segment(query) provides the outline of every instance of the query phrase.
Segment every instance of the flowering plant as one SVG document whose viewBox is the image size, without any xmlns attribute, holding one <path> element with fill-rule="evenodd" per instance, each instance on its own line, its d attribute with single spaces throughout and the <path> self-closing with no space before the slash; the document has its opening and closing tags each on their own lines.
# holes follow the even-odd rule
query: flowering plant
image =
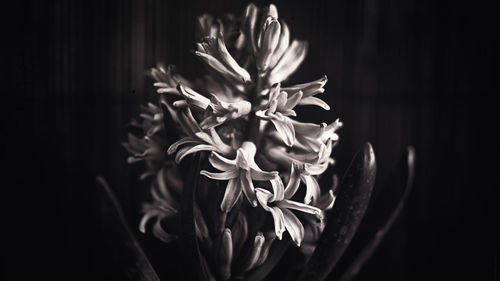
<svg viewBox="0 0 500 281">
<path fill-rule="evenodd" d="M 314 81 L 300 84 L 289 83 L 287 79 L 303 63 L 308 47 L 307 42 L 291 39 L 288 25 L 280 18 L 274 5 L 261 9 L 250 3 L 241 17 L 230 16 L 223 20 L 216 20 L 210 14 L 199 17 L 199 42 L 194 53 L 207 68 L 207 74 L 195 80 L 189 80 L 178 74 L 174 66 L 158 65 L 149 72 L 159 93 L 158 102 L 142 107 L 140 118 L 131 122 L 139 134 L 130 134 L 124 146 L 130 154 L 128 163 L 145 162 L 147 167 L 141 178 L 151 178 L 151 201 L 143 205 L 143 216 L 138 227 L 142 233 L 151 233 L 163 242 L 170 243 L 181 238 L 188 257 L 196 269 L 191 272 L 193 278 L 212 280 L 244 279 L 249 280 L 260 280 L 266 277 L 292 244 L 305 256 L 306 264 L 298 278 L 304 280 L 325 278 L 345 251 L 359 225 L 368 205 L 375 178 L 375 158 L 370 144 L 366 144 L 354 159 L 340 185 L 336 175 L 332 177 L 332 184 L 326 188 L 320 186 L 318 179 L 335 162 L 331 155 L 339 139 L 337 132 L 344 124 L 338 119 L 331 122 L 318 124 L 301 122 L 294 109 L 298 106 L 311 105 L 328 111 L 331 107 L 317 96 L 325 91 L 326 75 Z"/>
</svg>

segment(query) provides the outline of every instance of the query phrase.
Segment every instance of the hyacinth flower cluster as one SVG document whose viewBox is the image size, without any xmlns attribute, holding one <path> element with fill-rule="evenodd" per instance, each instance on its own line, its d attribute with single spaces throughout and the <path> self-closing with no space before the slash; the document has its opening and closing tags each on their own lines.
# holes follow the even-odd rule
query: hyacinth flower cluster
<svg viewBox="0 0 500 281">
<path fill-rule="evenodd" d="M 135 132 L 130 134 L 124 146 L 130 154 L 128 163 L 145 162 L 147 168 L 140 178 L 151 179 L 151 201 L 143 205 L 143 216 L 138 229 L 145 233 L 151 233 L 163 242 L 172 242 L 179 238 L 180 228 L 181 197 L 188 180 L 182 165 L 191 160 L 190 155 L 197 154 L 204 155 L 205 164 L 199 172 L 202 181 L 193 204 L 196 235 L 211 275 L 223 280 L 244 276 L 265 262 L 274 242 L 289 238 L 306 257 L 311 254 L 325 225 L 325 212 L 334 206 L 337 180 L 334 175 L 331 186 L 321 187 L 317 179 L 334 163 L 332 152 L 339 138 L 337 131 L 343 126 L 340 120 L 318 124 L 302 122 L 294 109 L 300 106 L 316 106 L 323 110 L 330 110 L 330 106 L 317 96 L 325 91 L 326 75 L 314 81 L 297 84 L 288 81 L 289 76 L 296 71 L 305 58 L 308 48 L 307 42 L 292 38 L 287 24 L 279 18 L 277 8 L 272 4 L 264 8 L 249 4 L 240 17 L 232 15 L 220 20 L 208 15 L 199 16 L 198 40 L 194 52 L 207 70 L 204 76 L 189 80 L 178 73 L 173 65 L 160 65 L 150 70 L 158 95 L 158 102 L 142 107 L 140 117 L 131 123 Z M 168 129 L 165 120 L 170 120 L 174 127 Z"/>
</svg>

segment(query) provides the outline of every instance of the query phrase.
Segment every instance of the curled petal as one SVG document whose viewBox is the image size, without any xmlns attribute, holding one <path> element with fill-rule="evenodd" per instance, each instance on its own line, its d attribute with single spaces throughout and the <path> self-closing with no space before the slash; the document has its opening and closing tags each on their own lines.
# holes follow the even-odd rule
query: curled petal
<svg viewBox="0 0 500 281">
<path fill-rule="evenodd" d="M 167 152 L 169 155 L 175 153 L 176 150 L 177 152 L 178 147 L 185 144 L 199 143 L 199 140 L 195 138 L 191 137 L 185 137 L 174 143 L 168 148 Z"/>
<path fill-rule="evenodd" d="M 227 180 L 237 178 L 239 174 L 239 170 L 237 169 L 232 169 L 219 173 L 215 173 L 209 172 L 205 170 L 200 171 L 200 175 L 201 174 L 209 178 L 217 180 Z"/>
<path fill-rule="evenodd" d="M 207 110 L 206 109 L 210 104 L 210 99 L 207 98 L 193 90 L 189 88 L 184 87 L 180 82 L 177 86 L 177 88 L 179 92 L 185 98 L 189 104 L 193 105 L 203 110 Z"/>
<path fill-rule="evenodd" d="M 309 204 L 313 199 L 314 197 L 314 200 L 317 200 L 320 194 L 320 187 L 317 181 L 313 176 L 309 175 L 304 175 L 306 176 L 302 176 L 306 184 L 306 194 L 304 198 L 304 202 L 305 204 Z"/>
<path fill-rule="evenodd" d="M 306 97 L 312 96 L 319 93 L 323 93 L 324 91 L 324 87 L 328 80 L 326 75 L 324 75 L 324 76 L 317 80 L 307 83 L 300 84 L 283 88 L 283 90 L 292 93 L 299 91 L 303 91 L 303 96 Z"/>
<path fill-rule="evenodd" d="M 325 102 L 322 100 L 318 98 L 314 97 L 310 96 L 312 97 L 308 97 L 304 98 L 297 103 L 300 105 L 313 105 L 318 106 L 326 110 L 330 110 L 330 106 Z"/>
<path fill-rule="evenodd" d="M 211 145 L 200 144 L 192 147 L 186 147 L 179 150 L 176 155 L 175 159 L 176 163 L 180 163 L 184 157 L 190 154 L 200 151 L 213 151 L 217 149 L 215 147 Z"/>
<path fill-rule="evenodd" d="M 334 191 L 330 189 L 327 193 L 321 196 L 317 201 L 315 205 L 322 210 L 326 211 L 327 210 L 331 209 L 333 206 L 336 198 L 334 194 Z"/>
<path fill-rule="evenodd" d="M 227 49 L 222 39 L 223 37 L 221 33 L 217 38 L 217 49 L 219 52 L 222 60 L 224 64 L 228 67 L 230 71 L 238 75 L 243 82 L 250 82 L 251 80 L 250 74 L 243 68 L 238 65 L 238 64 L 230 54 Z"/>
<path fill-rule="evenodd" d="M 213 153 L 210 155 L 209 162 L 211 163 L 213 167 L 219 170 L 224 171 L 236 167 L 236 161 L 234 160 L 228 159 L 222 156 L 215 152 L 211 152 Z"/>
</svg>

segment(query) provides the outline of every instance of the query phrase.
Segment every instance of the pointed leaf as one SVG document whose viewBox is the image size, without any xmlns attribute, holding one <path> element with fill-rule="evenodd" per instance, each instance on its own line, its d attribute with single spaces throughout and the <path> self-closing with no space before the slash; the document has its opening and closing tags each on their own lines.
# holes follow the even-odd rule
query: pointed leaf
<svg viewBox="0 0 500 281">
<path fill-rule="evenodd" d="M 356 154 L 343 178 L 335 203 L 332 210 L 327 217 L 326 226 L 315 250 L 312 256 L 306 265 L 298 280 L 324 280 L 340 259 L 346 249 L 359 226 L 366 210 L 368 206 L 375 180 L 376 168 L 375 158 L 373 149 L 370 143 L 365 143 L 361 151 Z"/>
</svg>

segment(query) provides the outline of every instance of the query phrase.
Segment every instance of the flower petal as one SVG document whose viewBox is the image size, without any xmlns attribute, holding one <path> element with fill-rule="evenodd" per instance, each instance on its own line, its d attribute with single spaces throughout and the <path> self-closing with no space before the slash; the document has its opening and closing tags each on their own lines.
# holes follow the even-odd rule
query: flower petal
<svg viewBox="0 0 500 281">
<path fill-rule="evenodd" d="M 210 104 L 210 99 L 204 96 L 189 88 L 185 87 L 180 83 L 176 86 L 179 92 L 187 101 L 190 105 L 193 105 L 203 110 L 207 110 L 206 109 Z"/>
<path fill-rule="evenodd" d="M 174 143 L 168 148 L 167 153 L 170 155 L 176 152 L 178 148 L 178 147 L 185 144 L 199 143 L 201 142 L 197 139 L 192 137 L 185 137 Z"/>
<path fill-rule="evenodd" d="M 284 198 L 286 199 L 290 199 L 296 192 L 299 186 L 301 181 L 300 178 L 300 174 L 298 170 L 297 163 L 293 162 L 291 166 L 290 178 L 284 191 Z"/>
<path fill-rule="evenodd" d="M 296 92 L 295 94 L 289 95 L 285 105 L 286 110 L 287 109 L 293 109 L 301 100 L 303 95 L 302 91 L 298 91 L 300 92 Z"/>
<path fill-rule="evenodd" d="M 286 228 L 285 229 L 284 217 L 283 213 L 281 209 L 277 207 L 273 207 L 268 210 L 271 214 L 273 218 L 275 229 L 275 233 L 279 240 L 283 239 L 282 238 L 282 235 Z"/>
<path fill-rule="evenodd" d="M 291 119 L 285 116 L 283 116 L 282 120 L 279 120 L 275 118 L 272 118 L 271 120 L 275 127 L 277 131 L 286 145 L 292 147 L 295 140 L 295 132 L 294 127 L 291 121 Z"/>
<path fill-rule="evenodd" d="M 197 145 L 192 147 L 186 147 L 179 150 L 176 155 L 175 159 L 176 163 L 180 163 L 184 157 L 190 154 L 200 151 L 213 151 L 217 149 L 214 146 L 210 145 L 202 144 Z"/>
<path fill-rule="evenodd" d="M 310 97 L 306 97 L 299 101 L 298 104 L 301 105 L 313 105 L 318 106 L 326 110 L 330 110 L 330 106 L 327 103 L 320 99 L 312 96 Z"/>
<path fill-rule="evenodd" d="M 285 199 L 276 203 L 280 208 L 283 208 L 297 210 L 302 212 L 316 215 L 318 218 L 322 218 L 322 213 L 320 209 L 316 207 L 305 204 L 290 200 Z"/>
<path fill-rule="evenodd" d="M 237 178 L 239 174 L 239 169 L 230 169 L 232 170 L 227 170 L 220 173 L 215 173 L 209 172 L 205 170 L 201 170 L 200 173 L 200 174 L 212 179 L 219 180 L 227 180 Z"/>
<path fill-rule="evenodd" d="M 240 180 L 242 187 L 243 192 L 252 206 L 255 207 L 257 206 L 257 202 L 253 183 L 250 176 L 250 172 L 242 170 L 240 170 Z"/>
<path fill-rule="evenodd" d="M 268 17 L 265 22 L 263 28 L 262 33 L 263 35 L 258 56 L 257 55 L 256 61 L 257 67 L 262 73 L 267 71 L 270 65 L 272 55 L 279 42 L 280 36 L 281 27 L 279 22 L 271 17 Z"/>
<path fill-rule="evenodd" d="M 304 236 L 304 228 L 302 224 L 299 220 L 291 211 L 286 209 L 282 209 L 282 210 L 284 217 L 284 224 L 286 229 L 290 235 L 293 241 L 299 248 L 300 246 Z"/>
<path fill-rule="evenodd" d="M 310 82 L 287 87 L 284 87 L 283 90 L 289 92 L 293 93 L 298 91 L 302 91 L 304 97 L 308 97 L 319 93 L 323 93 L 324 91 L 324 86 L 327 82 L 328 80 L 326 75 L 324 75 L 324 76 L 317 80 Z"/>
<path fill-rule="evenodd" d="M 268 80 L 268 84 L 272 85 L 272 84 L 280 82 L 284 80 L 295 71 L 304 59 L 307 52 L 307 42 L 303 41 L 294 40 L 290 46 L 284 54 L 280 60 L 270 73 Z"/>
<path fill-rule="evenodd" d="M 305 204 L 309 204 L 313 199 L 317 200 L 320 194 L 320 188 L 319 184 L 315 178 L 313 176 L 309 175 L 303 175 L 302 177 L 306 184 L 306 194 L 304 198 L 304 202 Z"/>
<path fill-rule="evenodd" d="M 277 176 L 278 178 L 278 172 L 275 171 L 269 172 L 258 169 L 251 168 L 251 177 L 253 180 L 262 181 L 267 181 L 275 179 Z"/>
<path fill-rule="evenodd" d="M 251 80 L 250 74 L 245 69 L 240 66 L 230 54 L 227 49 L 223 40 L 223 34 L 222 36 L 221 32 L 217 38 L 217 49 L 221 58 L 222 61 L 230 71 L 236 74 L 240 77 L 240 80 L 246 83 L 246 82 L 250 82 Z"/>
<path fill-rule="evenodd" d="M 280 21 L 281 26 L 280 39 L 278 45 L 275 50 L 272 56 L 271 62 L 270 63 L 270 67 L 274 67 L 276 64 L 281 58 L 286 50 L 289 46 L 290 42 L 290 34 L 289 29 L 287 25 L 284 21 Z"/>
<path fill-rule="evenodd" d="M 209 161 L 212 165 L 215 168 L 222 171 L 235 168 L 236 166 L 236 161 L 234 160 L 228 159 L 222 156 L 215 152 L 212 152 L 210 156 Z"/>
<path fill-rule="evenodd" d="M 238 200 L 241 195 L 242 187 L 239 183 L 239 179 L 230 179 L 227 184 L 226 188 L 222 202 L 220 206 L 221 211 L 226 213 L 230 212 L 233 207 Z"/>
</svg>

